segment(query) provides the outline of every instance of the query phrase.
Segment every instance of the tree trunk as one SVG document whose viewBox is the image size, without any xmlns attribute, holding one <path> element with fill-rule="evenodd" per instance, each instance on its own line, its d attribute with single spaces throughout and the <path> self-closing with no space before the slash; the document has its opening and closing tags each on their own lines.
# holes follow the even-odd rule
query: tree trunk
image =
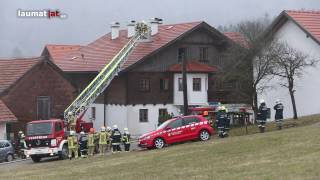
<svg viewBox="0 0 320 180">
<path fill-rule="evenodd" d="M 186 65 L 187 63 L 185 58 L 183 58 L 182 61 L 182 74 L 183 78 L 182 82 L 183 86 L 183 94 L 184 110 L 184 115 L 188 115 L 188 99 L 187 95 L 188 97 L 187 92 L 187 74 Z"/>
<path fill-rule="evenodd" d="M 296 105 L 294 94 L 294 90 L 291 88 L 289 88 L 289 91 L 291 99 L 293 110 L 293 115 L 294 113 L 293 118 L 294 119 L 298 119 Z"/>
<path fill-rule="evenodd" d="M 258 110 L 258 103 L 257 96 L 258 98 L 257 92 L 255 86 L 253 89 L 252 96 L 253 100 L 252 98 L 252 106 L 254 113 L 254 124 L 256 121 Z"/>
</svg>

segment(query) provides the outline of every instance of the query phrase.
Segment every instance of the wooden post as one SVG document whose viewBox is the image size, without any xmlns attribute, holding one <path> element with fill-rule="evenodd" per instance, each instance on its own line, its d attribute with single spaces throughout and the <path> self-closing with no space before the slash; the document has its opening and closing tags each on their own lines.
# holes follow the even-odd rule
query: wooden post
<svg viewBox="0 0 320 180">
<path fill-rule="evenodd" d="M 183 78 L 182 82 L 183 86 L 183 93 L 184 109 L 184 115 L 188 115 L 189 114 L 188 111 L 189 111 L 188 108 L 187 86 L 187 71 L 186 73 L 187 69 L 186 68 L 187 64 L 185 54 L 184 55 L 182 59 L 182 74 Z"/>
</svg>

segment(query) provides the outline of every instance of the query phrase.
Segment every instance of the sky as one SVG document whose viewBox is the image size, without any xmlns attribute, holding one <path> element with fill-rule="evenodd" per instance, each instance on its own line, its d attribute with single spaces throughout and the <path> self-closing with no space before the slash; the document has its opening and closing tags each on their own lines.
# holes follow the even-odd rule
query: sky
<svg viewBox="0 0 320 180">
<path fill-rule="evenodd" d="M 110 23 L 114 21 L 119 21 L 123 29 L 130 20 L 147 20 L 153 17 L 163 18 L 164 24 L 198 21 L 204 21 L 215 27 L 222 25 L 236 24 L 241 21 L 263 17 L 266 13 L 271 17 L 276 17 L 282 10 L 289 9 L 297 10 L 300 9 L 306 9 L 311 10 L 320 9 L 320 0 L 216 0 L 162 0 L 158 1 L 154 0 L 90 0 L 88 1 L 72 0 L 0 0 L 0 58 L 6 57 L 21 56 L 29 57 L 32 56 L 39 56 L 46 44 L 76 44 L 85 45 L 91 42 L 110 31 Z M 26 18 L 17 17 L 17 13 L 18 9 L 25 10 L 59 9 L 61 13 L 65 13 L 68 17 L 64 19 Z"/>
</svg>

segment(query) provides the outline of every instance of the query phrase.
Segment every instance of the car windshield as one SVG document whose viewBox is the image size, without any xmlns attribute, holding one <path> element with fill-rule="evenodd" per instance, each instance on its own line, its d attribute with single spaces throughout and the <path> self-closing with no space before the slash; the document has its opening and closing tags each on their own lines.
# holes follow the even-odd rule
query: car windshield
<svg viewBox="0 0 320 180">
<path fill-rule="evenodd" d="M 157 129 L 157 130 L 162 129 L 167 126 L 171 121 L 172 123 L 172 120 L 168 120 L 166 121 L 160 125 Z"/>
<path fill-rule="evenodd" d="M 32 123 L 27 125 L 27 134 L 28 136 L 41 135 L 47 135 L 52 133 L 52 123 L 50 122 L 47 122 L 43 123 Z"/>
</svg>

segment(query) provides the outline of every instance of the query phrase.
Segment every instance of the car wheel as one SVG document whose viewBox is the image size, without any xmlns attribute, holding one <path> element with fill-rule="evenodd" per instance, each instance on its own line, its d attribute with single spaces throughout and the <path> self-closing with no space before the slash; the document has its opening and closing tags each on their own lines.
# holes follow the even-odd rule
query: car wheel
<svg viewBox="0 0 320 180">
<path fill-rule="evenodd" d="M 200 132 L 199 139 L 202 141 L 206 141 L 210 139 L 210 135 L 208 131 L 207 130 L 203 130 Z"/>
<path fill-rule="evenodd" d="M 34 160 L 32 161 L 36 163 L 41 161 L 41 157 L 35 156 L 31 156 L 31 159 Z"/>
<path fill-rule="evenodd" d="M 67 145 L 63 145 L 62 149 L 60 153 L 59 158 L 62 160 L 68 159 L 68 152 L 69 154 Z"/>
<path fill-rule="evenodd" d="M 164 147 L 165 143 L 163 139 L 162 138 L 159 138 L 155 139 L 154 143 L 154 147 L 158 149 L 162 149 Z"/>
<path fill-rule="evenodd" d="M 7 155 L 5 160 L 7 161 L 5 162 L 9 162 L 13 160 L 13 155 L 11 154 L 9 154 Z"/>
</svg>

